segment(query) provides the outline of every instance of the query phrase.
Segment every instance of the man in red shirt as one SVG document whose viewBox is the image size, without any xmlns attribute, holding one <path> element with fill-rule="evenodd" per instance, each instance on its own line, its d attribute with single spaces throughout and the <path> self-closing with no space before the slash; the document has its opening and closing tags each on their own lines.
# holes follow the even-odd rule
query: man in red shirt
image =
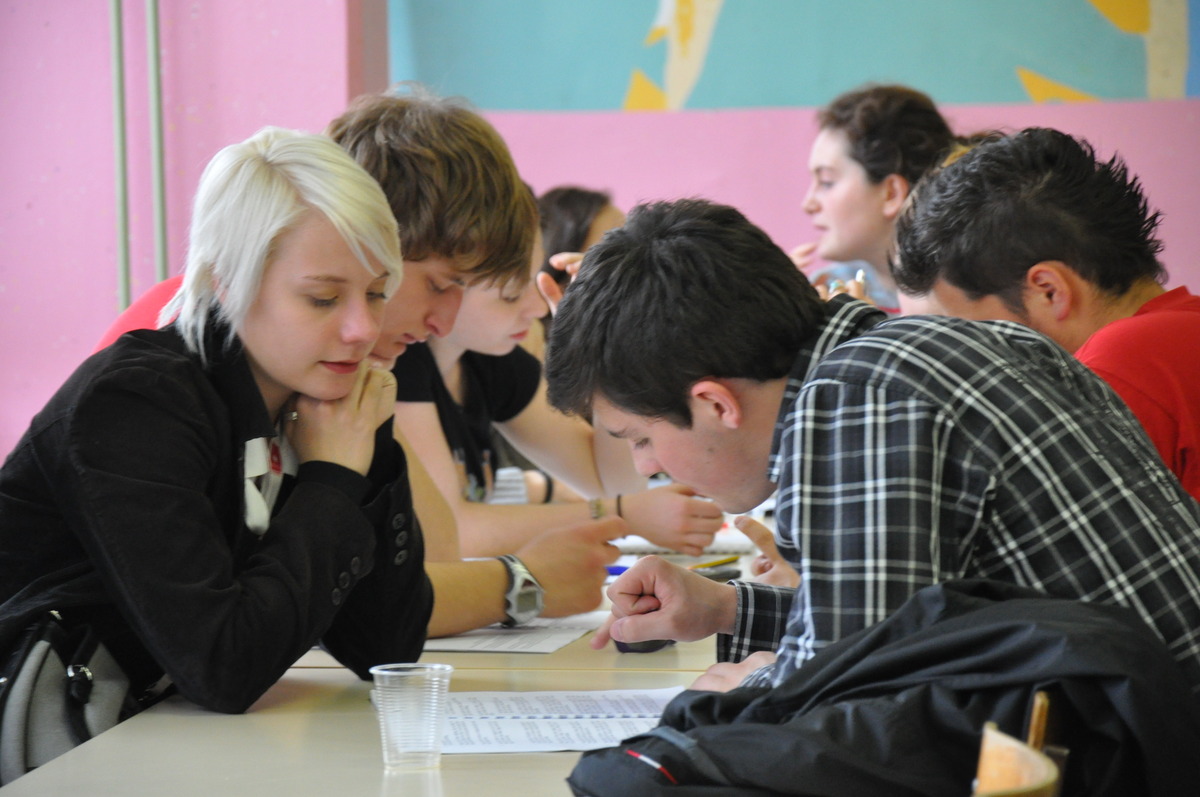
<svg viewBox="0 0 1200 797">
<path fill-rule="evenodd" d="M 1140 420 L 1163 460 L 1191 495 L 1200 499 L 1200 299 L 1183 287 L 1165 290 L 1166 271 L 1156 257 L 1163 245 L 1154 237 L 1160 214 L 1149 208 L 1140 186 L 1118 155 L 1102 162 L 1088 143 L 1054 130 L 1033 128 L 980 146 L 925 180 L 898 224 L 898 257 L 892 268 L 901 290 L 918 295 L 930 294 L 947 314 L 970 319 L 1002 319 L 1020 322 L 1050 337 L 1103 377 Z"/>
</svg>

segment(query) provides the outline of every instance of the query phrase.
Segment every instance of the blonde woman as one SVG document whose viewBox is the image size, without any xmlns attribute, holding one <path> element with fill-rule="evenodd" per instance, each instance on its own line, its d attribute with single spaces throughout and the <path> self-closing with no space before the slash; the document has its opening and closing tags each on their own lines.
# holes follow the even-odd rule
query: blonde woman
<svg viewBox="0 0 1200 797">
<path fill-rule="evenodd" d="M 419 530 L 414 524 L 404 459 L 390 432 L 396 383 L 389 372 L 368 365 L 388 295 L 400 281 L 401 261 L 396 224 L 379 185 L 329 138 L 269 128 L 216 154 L 201 178 L 194 209 L 185 280 L 165 314 L 179 319 L 162 329 L 130 333 L 84 362 L 38 415 L 0 472 L 0 650 L 9 650 L 27 625 L 54 609 L 69 629 L 88 625 L 126 671 L 136 691 L 167 676 L 183 696 L 210 710 L 243 712 L 317 641 L 362 677 L 376 663 L 417 659 L 433 603 Z"/>
</svg>

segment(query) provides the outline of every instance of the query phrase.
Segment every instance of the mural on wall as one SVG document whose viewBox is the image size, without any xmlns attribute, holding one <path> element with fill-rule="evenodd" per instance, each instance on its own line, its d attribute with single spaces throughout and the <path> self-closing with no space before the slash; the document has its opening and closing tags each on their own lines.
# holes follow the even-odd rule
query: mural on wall
<svg viewBox="0 0 1200 797">
<path fill-rule="evenodd" d="M 1145 49 L 1145 97 L 1152 99 L 1167 99 L 1185 96 L 1187 77 L 1188 49 L 1187 4 L 1185 0 L 1088 0 L 1118 32 L 1142 37 Z M 1019 65 L 1016 70 L 1022 85 L 1032 101 L 1093 101 L 1101 98 Z"/>
<path fill-rule="evenodd" d="M 1200 95 L 1200 70 L 1190 57 L 1191 43 L 1200 40 L 1200 0 L 916 0 L 902 4 L 865 0 L 741 0 L 608 0 L 604 3 L 566 3 L 556 0 L 389 0 L 393 80 L 418 79 L 445 93 L 462 94 L 489 111 L 654 110 L 819 106 L 842 90 L 876 79 L 916 85 L 944 103 L 1007 103 L 1178 98 Z"/>
<path fill-rule="evenodd" d="M 659 0 L 658 14 L 645 41 L 645 46 L 652 46 L 661 41 L 665 42 L 666 48 L 663 86 L 656 85 L 641 69 L 634 68 L 623 107 L 627 110 L 677 110 L 683 108 L 704 67 L 709 45 L 722 5 L 722 0 Z"/>
</svg>

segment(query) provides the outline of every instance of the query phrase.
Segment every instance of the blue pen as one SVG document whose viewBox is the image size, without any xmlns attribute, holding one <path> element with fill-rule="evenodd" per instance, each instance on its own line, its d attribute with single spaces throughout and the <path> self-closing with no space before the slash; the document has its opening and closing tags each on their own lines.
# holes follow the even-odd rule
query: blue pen
<svg viewBox="0 0 1200 797">
<path fill-rule="evenodd" d="M 629 567 L 618 565 L 610 565 L 606 567 L 606 568 L 609 575 L 618 576 L 624 573 Z"/>
</svg>

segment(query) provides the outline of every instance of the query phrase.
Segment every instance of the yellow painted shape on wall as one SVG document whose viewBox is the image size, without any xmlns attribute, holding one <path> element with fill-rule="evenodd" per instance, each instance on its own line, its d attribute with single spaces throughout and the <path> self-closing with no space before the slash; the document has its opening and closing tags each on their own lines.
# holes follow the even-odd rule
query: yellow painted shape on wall
<svg viewBox="0 0 1200 797">
<path fill-rule="evenodd" d="M 679 45 L 681 54 L 686 58 L 695 34 L 696 19 L 696 8 L 693 0 L 676 0 L 677 4 L 675 14 Z"/>
<path fill-rule="evenodd" d="M 1017 74 L 1024 88 L 1032 101 L 1036 103 L 1061 102 L 1086 102 L 1099 100 L 1096 96 L 1077 90 L 1057 81 L 1052 80 L 1033 71 L 1017 66 Z"/>
<path fill-rule="evenodd" d="M 635 72 L 627 98 L 625 108 L 645 109 L 649 107 L 676 110 L 683 108 L 703 69 L 709 44 L 724 0 L 659 0 L 658 12 L 645 40 L 647 46 L 666 40 L 666 58 L 662 88 L 643 80 L 644 74 Z M 658 94 L 664 95 L 663 105 L 659 106 Z"/>
<path fill-rule="evenodd" d="M 1117 28 L 1125 33 L 1144 34 L 1149 31 L 1151 14 L 1150 7 L 1151 0 L 1090 0 L 1091 4 Z"/>
<path fill-rule="evenodd" d="M 623 108 L 628 111 L 665 110 L 667 106 L 667 94 L 639 69 L 633 69 Z"/>
</svg>

